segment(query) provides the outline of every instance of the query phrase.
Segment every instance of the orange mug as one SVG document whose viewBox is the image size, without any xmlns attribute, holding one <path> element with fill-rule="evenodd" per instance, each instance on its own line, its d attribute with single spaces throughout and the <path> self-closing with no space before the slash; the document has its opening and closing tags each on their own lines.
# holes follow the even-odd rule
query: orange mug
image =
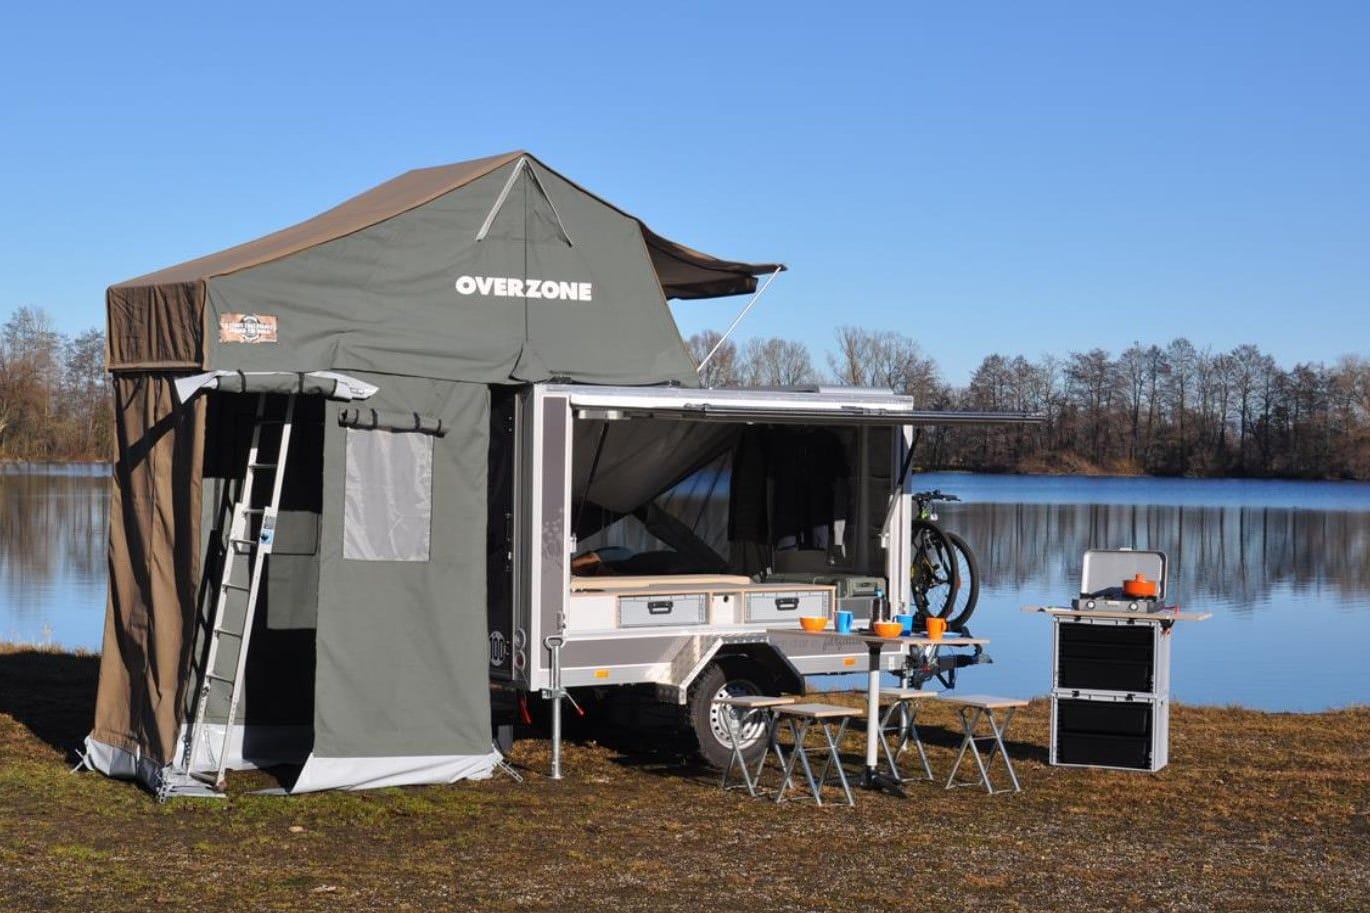
<svg viewBox="0 0 1370 913">
<path fill-rule="evenodd" d="M 930 640 L 941 640 L 947 629 L 947 623 L 945 619 L 937 617 L 929 617 L 926 621 L 926 627 L 927 635 Z"/>
</svg>

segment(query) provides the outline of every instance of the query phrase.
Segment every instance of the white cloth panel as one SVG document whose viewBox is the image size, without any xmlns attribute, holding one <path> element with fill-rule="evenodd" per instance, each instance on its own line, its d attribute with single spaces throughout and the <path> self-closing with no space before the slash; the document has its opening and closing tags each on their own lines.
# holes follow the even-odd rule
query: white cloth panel
<svg viewBox="0 0 1370 913">
<path fill-rule="evenodd" d="M 330 789 L 358 790 L 408 785 L 452 783 L 464 779 L 488 779 L 501 756 L 493 751 L 487 754 L 476 755 L 346 758 L 326 758 L 310 755 L 290 793 L 299 793 Z"/>
</svg>

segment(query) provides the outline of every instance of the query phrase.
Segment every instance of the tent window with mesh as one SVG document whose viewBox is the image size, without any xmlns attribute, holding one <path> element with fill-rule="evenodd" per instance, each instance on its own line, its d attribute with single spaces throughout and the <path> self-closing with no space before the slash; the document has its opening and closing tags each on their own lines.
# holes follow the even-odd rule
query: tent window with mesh
<svg viewBox="0 0 1370 913">
<path fill-rule="evenodd" d="M 424 433 L 349 429 L 347 433 L 343 545 L 343 558 L 354 560 L 391 561 L 429 561 L 431 532 L 433 436 Z"/>
</svg>

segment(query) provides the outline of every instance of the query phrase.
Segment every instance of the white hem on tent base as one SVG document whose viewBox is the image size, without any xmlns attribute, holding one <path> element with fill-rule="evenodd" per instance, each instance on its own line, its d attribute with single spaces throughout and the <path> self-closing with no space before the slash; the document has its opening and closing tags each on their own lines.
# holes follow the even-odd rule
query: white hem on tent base
<svg viewBox="0 0 1370 913">
<path fill-rule="evenodd" d="M 498 752 L 476 755 L 376 757 L 349 757 L 333 758 L 311 755 L 306 761 L 290 793 L 298 793 L 334 789 L 356 790 L 408 785 L 452 783 L 464 779 L 485 779 L 491 777 L 496 764 L 502 757 Z"/>
<path fill-rule="evenodd" d="M 225 768 L 235 770 L 251 770 L 282 764 L 299 764 L 307 757 L 313 736 L 313 729 L 307 725 L 254 725 L 250 728 L 239 722 L 231 728 L 227 747 L 228 761 Z M 217 766 L 215 760 L 224 740 L 224 723 L 205 723 L 203 737 L 197 747 L 192 770 L 212 769 Z M 177 738 L 178 756 L 185 743 L 187 728 L 184 723 L 179 729 Z M 250 732 L 251 757 L 245 757 L 245 739 Z"/>
</svg>

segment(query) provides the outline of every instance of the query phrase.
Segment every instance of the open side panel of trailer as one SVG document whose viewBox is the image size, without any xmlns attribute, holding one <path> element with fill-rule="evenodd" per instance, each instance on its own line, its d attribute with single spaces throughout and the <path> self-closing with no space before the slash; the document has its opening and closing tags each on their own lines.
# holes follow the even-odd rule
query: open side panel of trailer
<svg viewBox="0 0 1370 913">
<path fill-rule="evenodd" d="M 491 675 L 521 690 L 549 694 L 568 688 L 636 687 L 699 717 L 716 692 L 750 688 L 773 693 L 804 690 L 807 677 L 862 671 L 868 654 L 811 638 L 773 633 L 776 628 L 798 628 L 800 615 L 832 616 L 839 607 L 867 619 L 877 590 L 884 591 L 894 612 L 908 611 L 911 504 L 909 479 L 898 477 L 916 425 L 963 421 L 964 415 L 915 410 L 911 399 L 885 391 L 839 388 L 799 390 L 707 390 L 540 385 L 524 389 L 512 410 L 515 478 L 510 500 L 514 533 L 508 586 L 489 588 L 509 595 L 490 612 Z M 891 650 L 885 668 L 901 670 L 907 657 Z"/>
</svg>

